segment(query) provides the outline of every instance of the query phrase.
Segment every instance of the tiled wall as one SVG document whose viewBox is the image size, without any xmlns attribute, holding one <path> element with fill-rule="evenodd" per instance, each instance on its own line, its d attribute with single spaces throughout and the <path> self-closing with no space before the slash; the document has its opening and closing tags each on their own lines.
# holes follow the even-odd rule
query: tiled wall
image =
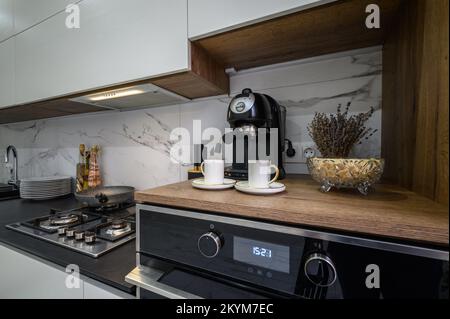
<svg viewBox="0 0 450 319">
<path fill-rule="evenodd" d="M 222 130 L 227 127 L 226 113 L 230 97 L 223 96 L 177 105 L 144 109 L 133 111 L 83 115 L 6 125 L 0 125 L 0 155 L 2 159 L 7 145 L 14 144 L 19 150 L 19 177 L 58 175 L 74 175 L 78 154 L 77 150 L 80 143 L 88 145 L 97 144 L 102 145 L 101 164 L 106 185 L 132 185 L 138 189 L 142 189 L 186 179 L 187 167 L 171 162 L 169 156 L 172 143 L 168 137 L 174 127 L 185 127 L 192 131 L 192 120 L 201 119 L 203 128 L 216 127 Z M 351 100 L 353 111 L 367 111 L 371 105 L 377 110 L 369 123 L 370 127 L 381 129 L 381 50 L 379 47 L 304 60 L 292 63 L 237 73 L 231 77 L 231 97 L 247 86 L 255 91 L 268 94 L 287 107 L 287 137 L 296 142 L 304 142 L 311 141 L 305 129 L 316 111 L 334 112 L 338 103 L 345 104 Z M 380 130 L 369 142 L 356 147 L 354 156 L 380 156 Z M 306 172 L 305 164 L 288 164 L 287 172 Z M 5 180 L 9 174 L 1 160 L 0 165 L 0 182 Z"/>
</svg>

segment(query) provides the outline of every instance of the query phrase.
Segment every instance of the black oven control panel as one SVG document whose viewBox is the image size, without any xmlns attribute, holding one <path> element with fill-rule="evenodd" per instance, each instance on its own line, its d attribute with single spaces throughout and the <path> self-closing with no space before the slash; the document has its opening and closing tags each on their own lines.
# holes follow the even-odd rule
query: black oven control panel
<svg viewBox="0 0 450 319">
<path fill-rule="evenodd" d="M 244 223 L 236 224 L 222 221 L 213 215 L 208 219 L 165 213 L 142 209 L 139 213 L 139 241 L 138 248 L 140 253 L 189 266 L 225 277 L 263 287 L 291 295 L 296 295 L 313 288 L 328 287 L 335 284 L 337 276 L 332 258 L 322 248 L 322 241 L 285 233 L 273 231 L 269 229 L 258 229 Z"/>
<path fill-rule="evenodd" d="M 147 259 L 157 259 L 186 271 L 232 284 L 278 295 L 297 298 L 391 298 L 448 298 L 449 254 L 447 249 L 434 248 L 350 235 L 307 229 L 298 227 L 207 213 L 165 207 L 146 205 L 138 205 L 137 224 L 137 251 L 144 266 Z M 377 282 L 376 288 L 369 282 Z M 379 281 L 373 281 L 377 275 Z M 379 274 L 373 273 L 375 268 Z"/>
</svg>

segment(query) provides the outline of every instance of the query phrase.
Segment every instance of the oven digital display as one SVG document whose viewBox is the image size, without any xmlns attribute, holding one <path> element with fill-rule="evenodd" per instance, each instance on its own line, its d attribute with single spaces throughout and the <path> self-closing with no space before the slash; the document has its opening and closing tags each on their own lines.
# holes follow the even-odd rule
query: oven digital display
<svg viewBox="0 0 450 319">
<path fill-rule="evenodd" d="M 264 242 L 235 236 L 233 240 L 234 247 L 233 250 L 233 259 L 242 262 L 272 270 L 289 273 L 290 259 L 290 247 L 281 245 Z"/>
</svg>

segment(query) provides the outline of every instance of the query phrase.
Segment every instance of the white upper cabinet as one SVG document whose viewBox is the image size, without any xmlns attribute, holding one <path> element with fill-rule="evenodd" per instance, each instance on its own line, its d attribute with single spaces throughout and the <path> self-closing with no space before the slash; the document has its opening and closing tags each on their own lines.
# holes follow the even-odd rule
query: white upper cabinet
<svg viewBox="0 0 450 319">
<path fill-rule="evenodd" d="M 14 38 L 11 38 L 5 41 L 0 42 L 0 108 L 7 106 L 10 106 L 14 104 Z"/>
<path fill-rule="evenodd" d="M 69 13 L 61 12 L 16 36 L 15 82 L 16 104 L 25 103 L 119 84 L 188 69 L 187 12 L 187 0 L 84 0 L 79 3 L 80 28 L 67 28 L 66 23 Z"/>
<path fill-rule="evenodd" d="M 76 3 L 80 0 L 13 0 L 14 6 L 14 34 L 16 34 L 38 23 L 39 23 L 57 13 L 65 10 L 66 6 L 71 3 Z"/>
<path fill-rule="evenodd" d="M 188 0 L 188 17 L 189 22 L 188 33 L 190 39 L 195 39 L 222 32 L 261 21 L 293 12 L 302 10 L 325 3 L 331 2 L 336 0 Z"/>
<path fill-rule="evenodd" d="M 0 42 L 1 42 L 10 37 L 14 34 L 14 29 L 13 6 L 13 1 L 15 0 L 0 0 Z"/>
</svg>

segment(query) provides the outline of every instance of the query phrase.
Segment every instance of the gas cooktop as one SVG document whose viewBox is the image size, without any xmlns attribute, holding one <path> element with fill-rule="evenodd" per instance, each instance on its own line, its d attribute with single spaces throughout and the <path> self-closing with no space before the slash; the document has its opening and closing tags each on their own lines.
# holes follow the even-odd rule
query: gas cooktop
<svg viewBox="0 0 450 319">
<path fill-rule="evenodd" d="M 28 235 L 87 255 L 96 258 L 123 244 L 135 239 L 135 205 L 131 204 L 132 205 L 95 208 L 77 208 L 65 211 L 60 211 L 53 209 L 46 215 L 36 218 L 7 225 L 8 229 L 23 233 Z"/>
</svg>

